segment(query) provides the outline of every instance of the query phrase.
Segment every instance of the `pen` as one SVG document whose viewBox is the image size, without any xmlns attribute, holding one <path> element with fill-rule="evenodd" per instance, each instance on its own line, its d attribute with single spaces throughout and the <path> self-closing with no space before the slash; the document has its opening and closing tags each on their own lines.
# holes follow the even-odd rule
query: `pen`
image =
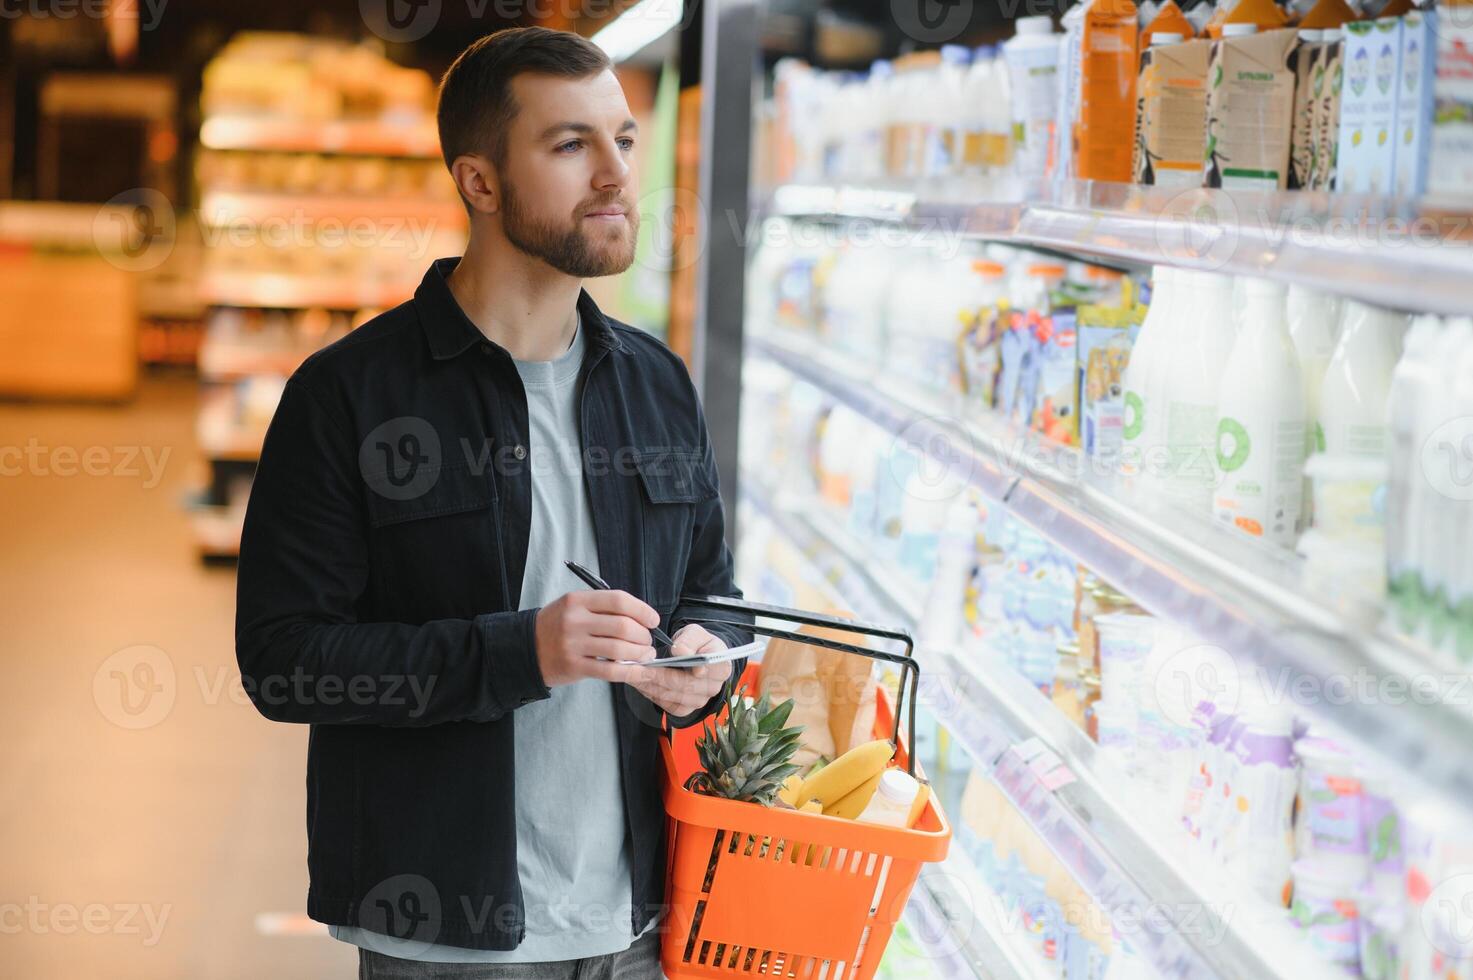
<svg viewBox="0 0 1473 980">
<path fill-rule="evenodd" d="M 611 586 L 606 582 L 586 568 L 570 560 L 565 560 L 566 567 L 589 587 L 598 590 L 611 590 Z M 652 638 L 660 644 L 673 648 L 673 640 L 656 625 L 650 631 Z"/>
</svg>

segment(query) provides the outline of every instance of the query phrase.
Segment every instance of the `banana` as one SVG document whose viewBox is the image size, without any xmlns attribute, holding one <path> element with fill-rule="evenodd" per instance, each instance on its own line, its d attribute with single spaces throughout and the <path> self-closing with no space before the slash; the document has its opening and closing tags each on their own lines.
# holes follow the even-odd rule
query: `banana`
<svg viewBox="0 0 1473 980">
<path fill-rule="evenodd" d="M 905 826 L 910 829 L 914 827 L 930 796 L 930 785 L 928 780 L 918 778 L 918 791 L 911 807 Z"/>
<path fill-rule="evenodd" d="M 785 780 L 777 795 L 784 802 L 793 807 L 798 808 L 799 792 L 803 783 L 803 778 L 799 773 L 794 773 Z"/>
<path fill-rule="evenodd" d="M 851 820 L 857 818 L 869 803 L 885 771 L 883 767 L 849 793 L 824 809 L 825 815 L 840 817 Z"/>
<path fill-rule="evenodd" d="M 799 800 L 819 799 L 826 809 L 884 768 L 894 754 L 896 748 L 892 742 L 881 739 L 862 744 L 851 749 L 805 780 L 799 794 Z"/>
<path fill-rule="evenodd" d="M 809 801 L 801 806 L 799 810 L 806 813 L 822 813 L 823 809 L 820 801 L 815 799 Z"/>
</svg>

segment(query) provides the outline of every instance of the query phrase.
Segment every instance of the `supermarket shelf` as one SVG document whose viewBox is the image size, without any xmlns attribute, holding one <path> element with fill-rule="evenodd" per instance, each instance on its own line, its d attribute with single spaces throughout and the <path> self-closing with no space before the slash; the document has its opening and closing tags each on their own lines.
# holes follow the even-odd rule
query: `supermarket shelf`
<svg viewBox="0 0 1473 980">
<path fill-rule="evenodd" d="M 991 980 L 1057 980 L 1057 974 L 1049 971 L 1041 958 L 1019 943 L 1017 933 L 1009 931 L 1003 917 L 1002 902 L 985 884 L 965 854 L 954 847 L 944 865 L 923 867 L 917 891 L 925 890 L 926 911 L 932 918 L 922 921 L 933 930 L 932 935 L 944 935 L 952 945 L 943 951 L 967 963 L 974 975 Z M 949 933 L 940 932 L 943 923 L 952 926 Z M 970 922 L 980 928 L 966 928 Z"/>
<path fill-rule="evenodd" d="M 928 956 L 932 976 L 954 980 L 1044 980 L 1041 969 L 1028 970 L 1029 964 L 1011 958 L 1012 951 L 997 944 L 988 930 L 971 928 L 976 922 L 969 916 L 970 896 L 959 892 L 954 881 L 933 865 L 925 865 L 908 902 L 904 915 L 910 920 L 912 933 Z"/>
<path fill-rule="evenodd" d="M 438 140 L 433 124 L 395 124 L 380 120 L 311 120 L 262 116 L 216 114 L 204 119 L 200 129 L 200 143 L 209 149 L 280 151 L 433 158 L 439 155 Z"/>
<path fill-rule="evenodd" d="M 1203 517 L 1131 498 L 1110 477 L 1093 475 L 1080 453 L 940 402 L 933 403 L 884 376 L 873 366 L 859 365 L 804 338 L 768 335 L 749 336 L 748 351 L 778 364 L 941 463 L 961 479 L 969 482 L 1159 617 L 1183 625 L 1231 655 L 1244 671 L 1257 668 L 1302 710 L 1378 753 L 1403 773 L 1466 814 L 1473 814 L 1473 713 L 1456 701 L 1463 685 L 1446 683 L 1441 699 L 1383 696 L 1378 693 L 1451 677 L 1428 652 L 1380 627 L 1379 611 L 1335 604 L 1331 598 L 1311 593 L 1302 583 L 1302 562 L 1288 550 L 1263 548 L 1222 530 Z M 1366 697 L 1334 696 L 1338 684 L 1372 692 Z"/>
<path fill-rule="evenodd" d="M 312 222 L 330 220 L 345 224 L 354 220 L 413 221 L 421 227 L 444 227 L 464 228 L 468 216 L 458 200 L 436 199 L 420 196 L 365 194 L 312 194 L 222 191 L 209 191 L 204 194 L 198 209 L 202 225 L 220 227 L 243 222 L 258 223 L 286 218 Z"/>
<path fill-rule="evenodd" d="M 349 310 L 392 307 L 412 297 L 417 282 L 382 283 L 360 280 L 334 280 L 305 275 L 268 273 L 215 271 L 206 273 L 201 279 L 200 294 L 203 301 L 214 305 L 289 309 L 318 308 Z"/>
<path fill-rule="evenodd" d="M 1009 669 L 989 670 L 942 650 L 924 649 L 917 653 L 932 664 L 922 682 L 922 701 L 1026 817 L 1076 880 L 1118 922 L 1146 922 L 1148 913 L 1174 925 L 1171 930 L 1142 929 L 1130 938 L 1163 977 L 1229 976 L 1292 977 L 1325 975 L 1326 967 L 1290 923 L 1286 912 L 1249 895 L 1205 861 L 1185 866 L 1166 852 L 1164 844 L 1182 839 L 1182 832 L 1148 811 L 1131 808 L 1127 777 L 1100 756 L 1093 742 L 1061 715 L 1037 689 Z M 842 595 L 866 618 L 917 624 L 920 608 L 904 585 L 888 577 L 820 510 L 789 499 L 776 499 L 747 485 L 742 495 L 806 556 L 821 566 L 833 562 L 849 565 L 860 584 Z M 1054 755 L 1073 777 L 1067 784 L 1051 790 L 1015 751 L 1025 743 L 1039 744 Z M 1002 934 L 995 925 L 983 927 L 993 937 Z"/>
<path fill-rule="evenodd" d="M 1470 205 L 1317 192 L 1249 192 L 1202 188 L 1178 189 L 1080 181 L 1053 185 L 1015 180 L 994 181 L 955 179 L 926 182 L 923 195 L 911 184 L 890 183 L 873 186 L 785 185 L 754 201 L 756 214 L 889 221 L 903 224 L 926 236 L 977 237 L 1137 265 L 1161 263 L 1301 283 L 1389 307 L 1453 315 L 1473 313 L 1473 236 L 1467 214 Z"/>
</svg>

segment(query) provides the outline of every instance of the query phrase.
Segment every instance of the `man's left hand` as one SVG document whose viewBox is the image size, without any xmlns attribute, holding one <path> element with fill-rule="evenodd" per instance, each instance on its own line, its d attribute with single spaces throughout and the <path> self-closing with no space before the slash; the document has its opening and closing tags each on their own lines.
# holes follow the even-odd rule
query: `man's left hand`
<svg viewBox="0 0 1473 980">
<path fill-rule="evenodd" d="M 700 708 L 722 689 L 732 670 L 732 662 L 692 667 L 653 667 L 633 668 L 637 677 L 628 683 L 672 717 L 678 718 L 690 714 Z M 674 634 L 671 656 L 683 656 L 698 653 L 710 653 L 726 649 L 725 643 L 698 624 L 689 624 Z"/>
</svg>

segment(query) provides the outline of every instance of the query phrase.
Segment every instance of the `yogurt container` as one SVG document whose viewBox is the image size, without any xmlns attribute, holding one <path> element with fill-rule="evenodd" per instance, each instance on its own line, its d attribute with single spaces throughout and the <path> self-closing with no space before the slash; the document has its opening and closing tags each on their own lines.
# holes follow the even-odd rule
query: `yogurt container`
<svg viewBox="0 0 1473 980">
<path fill-rule="evenodd" d="M 1362 786 L 1354 760 L 1340 744 L 1328 738 L 1309 736 L 1298 740 L 1294 750 L 1301 763 L 1299 790 L 1299 822 L 1296 831 L 1297 850 L 1301 857 L 1316 859 L 1318 867 L 1335 867 L 1345 876 L 1359 882 L 1365 879 L 1370 867 L 1363 821 Z"/>
<path fill-rule="evenodd" d="M 1394 801 L 1398 796 L 1393 780 L 1385 771 L 1375 767 L 1362 765 L 1359 770 L 1362 788 L 1361 803 L 1361 822 L 1365 835 L 1370 867 L 1370 891 L 1382 904 L 1396 905 L 1403 895 L 1406 866 L 1401 815 Z"/>
<path fill-rule="evenodd" d="M 1311 946 L 1324 958 L 1342 967 L 1352 975 L 1359 975 L 1360 956 L 1357 891 L 1358 881 L 1337 865 L 1312 858 L 1296 861 L 1293 866 L 1293 897 L 1290 912 L 1295 924 L 1307 932 Z"/>
<path fill-rule="evenodd" d="M 1337 539 L 1362 539 L 1377 540 L 1384 534 L 1386 489 L 1389 469 L 1385 459 L 1343 454 L 1317 453 L 1307 460 L 1304 470 L 1313 487 L 1313 525 L 1319 532 Z"/>
<path fill-rule="evenodd" d="M 1101 685 L 1102 697 L 1118 703 L 1126 703 L 1138 708 L 1140 702 L 1139 689 L 1141 669 L 1153 646 L 1155 621 L 1152 616 L 1126 613 L 1117 613 L 1099 617 L 1095 621 L 1099 636 Z"/>
</svg>

